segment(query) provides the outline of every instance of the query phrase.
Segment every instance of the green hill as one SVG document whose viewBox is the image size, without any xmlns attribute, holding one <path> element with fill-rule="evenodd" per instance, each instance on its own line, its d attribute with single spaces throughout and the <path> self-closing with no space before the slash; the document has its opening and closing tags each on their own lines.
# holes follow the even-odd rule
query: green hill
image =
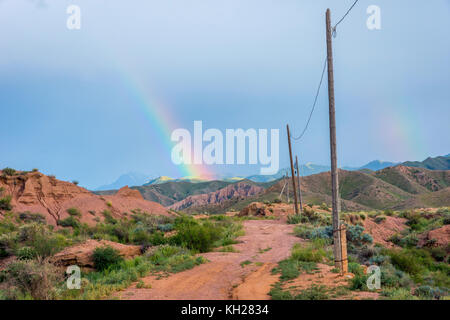
<svg viewBox="0 0 450 320">
<path fill-rule="evenodd" d="M 433 158 L 429 157 L 423 161 L 409 161 L 402 163 L 403 166 L 414 167 L 418 167 L 427 169 L 432 170 L 450 170 L 450 155 L 445 155 L 447 156 L 440 156 Z"/>
</svg>

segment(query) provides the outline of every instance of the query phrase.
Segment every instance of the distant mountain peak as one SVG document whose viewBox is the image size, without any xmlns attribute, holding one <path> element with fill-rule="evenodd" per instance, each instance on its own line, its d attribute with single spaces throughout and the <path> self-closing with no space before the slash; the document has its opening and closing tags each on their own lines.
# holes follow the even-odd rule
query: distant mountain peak
<svg viewBox="0 0 450 320">
<path fill-rule="evenodd" d="M 119 178 L 112 183 L 110 184 L 101 186 L 95 189 L 96 191 L 109 190 L 117 190 L 125 186 L 140 186 L 149 180 L 149 175 L 137 172 L 130 172 L 128 173 L 122 174 Z"/>
<path fill-rule="evenodd" d="M 360 170 L 365 169 L 369 169 L 373 171 L 377 171 L 385 168 L 397 165 L 398 163 L 391 162 L 379 160 L 374 160 L 363 166 L 358 169 Z"/>
</svg>

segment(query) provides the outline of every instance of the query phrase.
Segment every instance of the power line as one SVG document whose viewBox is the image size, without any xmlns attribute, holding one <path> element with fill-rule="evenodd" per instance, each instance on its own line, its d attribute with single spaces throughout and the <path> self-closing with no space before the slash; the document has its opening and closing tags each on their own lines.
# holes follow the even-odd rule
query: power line
<svg viewBox="0 0 450 320">
<path fill-rule="evenodd" d="M 320 80 L 316 93 L 313 105 L 307 122 L 301 134 L 297 137 L 293 137 L 294 140 L 300 140 L 303 136 L 308 128 L 310 122 L 315 109 L 316 103 L 317 105 L 318 95 L 319 95 L 323 80 L 326 68 L 327 63 L 327 59 L 325 59 L 321 76 Z"/>
<path fill-rule="evenodd" d="M 333 33 L 333 36 L 337 35 L 336 34 L 336 29 L 337 27 L 347 16 L 355 6 L 358 2 L 360 0 L 355 0 L 355 1 L 351 7 L 350 7 L 346 13 L 335 25 L 332 29 Z"/>
<path fill-rule="evenodd" d="M 325 59 L 325 60 L 320 80 L 318 88 L 316 92 L 316 93 L 313 105 L 308 119 L 304 129 L 303 130 L 301 134 L 297 137 L 292 137 L 293 140 L 297 141 L 301 139 L 303 137 L 307 130 L 313 114 L 317 103 L 318 95 L 319 95 L 325 72 L 327 63 L 327 59 Z M 336 29 L 339 24 L 345 20 L 345 19 L 359 1 L 360 0 L 355 0 L 355 1 L 352 5 L 347 11 L 344 15 L 335 25 L 332 29 L 333 33 L 333 36 L 336 36 Z"/>
<path fill-rule="evenodd" d="M 302 132 L 298 137 L 293 137 L 291 138 L 297 141 L 301 139 L 305 133 L 308 128 L 308 127 L 317 103 L 319 92 L 320 94 L 320 88 L 321 88 L 325 72 L 327 63 L 327 59 L 325 59 L 321 76 L 318 88 L 317 89 L 313 105 L 307 122 L 305 127 Z"/>
</svg>

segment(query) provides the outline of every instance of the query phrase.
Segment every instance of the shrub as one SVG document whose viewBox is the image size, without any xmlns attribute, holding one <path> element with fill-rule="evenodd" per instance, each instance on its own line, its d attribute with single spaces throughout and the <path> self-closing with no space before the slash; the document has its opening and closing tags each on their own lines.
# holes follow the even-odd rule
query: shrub
<svg viewBox="0 0 450 320">
<path fill-rule="evenodd" d="M 364 228 L 359 225 L 355 225 L 357 226 L 348 226 L 347 229 L 346 233 L 347 241 L 352 244 L 357 246 L 361 246 L 365 243 L 372 243 L 373 239 L 371 235 L 363 233 L 364 232 Z"/>
<path fill-rule="evenodd" d="M 273 200 L 272 203 L 278 204 L 282 202 L 281 199 L 277 198 Z"/>
<path fill-rule="evenodd" d="M 68 210 L 67 208 L 67 212 L 70 216 L 77 217 L 81 217 L 82 215 L 80 211 L 76 208 L 69 208 Z"/>
<path fill-rule="evenodd" d="M 412 295 L 409 289 L 401 288 L 387 288 L 383 289 L 382 294 L 390 300 L 418 300 L 418 298 Z"/>
<path fill-rule="evenodd" d="M 324 227 L 320 227 L 315 229 L 311 231 L 310 235 L 310 239 L 333 239 L 333 230 L 332 226 L 326 226 Z"/>
<path fill-rule="evenodd" d="M 16 174 L 16 170 L 8 167 L 3 169 L 2 168 L 2 173 L 8 176 L 12 176 Z"/>
<path fill-rule="evenodd" d="M 385 264 L 381 269 L 381 282 L 383 287 L 396 288 L 410 288 L 413 284 L 413 282 L 409 276 L 409 275 L 402 271 L 396 269 L 393 265 L 389 264 Z"/>
<path fill-rule="evenodd" d="M 403 271 L 408 273 L 414 277 L 414 280 L 419 281 L 423 278 L 421 274 L 425 272 L 429 266 L 433 265 L 433 261 L 430 253 L 424 250 L 416 249 L 403 249 L 401 250 L 387 250 L 386 252 L 390 257 L 392 264 L 396 267 Z"/>
<path fill-rule="evenodd" d="M 302 291 L 297 295 L 296 295 L 294 299 L 299 300 L 326 300 L 329 298 L 327 293 L 327 289 L 325 286 L 321 285 L 312 285 L 311 287 Z"/>
<path fill-rule="evenodd" d="M 169 223 L 165 224 L 159 224 L 158 226 L 158 230 L 159 230 L 163 232 L 168 232 L 173 230 L 174 228 L 173 224 Z"/>
<path fill-rule="evenodd" d="M 4 210 L 8 211 L 12 209 L 11 203 L 12 197 L 9 195 L 2 198 L 0 198 L 0 210 Z"/>
<path fill-rule="evenodd" d="M 75 185 L 78 185 L 79 183 L 79 181 L 75 180 L 74 180 L 71 182 Z"/>
<path fill-rule="evenodd" d="M 369 276 L 364 274 L 356 274 L 355 277 L 350 280 L 350 289 L 353 290 L 359 290 L 363 291 L 368 290 L 367 285 L 367 280 Z"/>
<path fill-rule="evenodd" d="M 46 222 L 45 217 L 41 214 L 37 213 L 23 212 L 19 214 L 19 219 L 25 222 L 29 222 L 44 223 Z"/>
<path fill-rule="evenodd" d="M 27 298 L 31 298 L 39 300 L 47 300 L 56 298 L 57 293 L 55 287 L 62 279 L 61 275 L 58 271 L 55 266 L 45 261 L 27 260 L 29 261 L 19 261 L 9 264 L 6 271 L 6 277 L 5 281 L 10 289 L 8 293 L 8 298 L 12 299 Z"/>
<path fill-rule="evenodd" d="M 116 224 L 117 222 L 117 220 L 113 218 L 111 212 L 108 210 L 104 210 L 102 213 L 102 214 L 104 217 L 104 219 L 105 223 L 112 224 Z"/>
<path fill-rule="evenodd" d="M 199 252 L 206 252 L 211 250 L 213 246 L 214 242 L 220 239 L 223 233 L 223 229 L 219 227 L 208 221 L 201 224 L 197 222 L 193 219 L 183 220 L 183 222 L 176 222 L 176 226 L 177 234 L 170 239 L 174 244 L 182 246 L 193 250 Z"/>
<path fill-rule="evenodd" d="M 80 222 L 74 216 L 70 216 L 62 220 L 58 220 L 57 224 L 60 226 L 65 227 L 71 227 L 75 229 L 80 227 Z"/>
<path fill-rule="evenodd" d="M 70 244 L 70 242 L 63 235 L 54 233 L 50 230 L 45 225 L 34 223 L 20 226 L 18 233 L 17 240 L 27 246 L 32 247 L 36 250 L 37 256 L 44 257 L 44 258 L 52 255 L 64 248 L 66 246 Z"/>
<path fill-rule="evenodd" d="M 313 244 L 308 244 L 307 246 L 303 247 L 299 244 L 295 244 L 293 248 L 291 253 L 291 257 L 293 260 L 309 262 L 321 262 L 325 256 L 326 254 L 325 250 Z"/>
<path fill-rule="evenodd" d="M 289 215 L 287 219 L 287 223 L 290 224 L 297 224 L 301 222 L 302 222 L 302 216 L 299 214 L 295 214 L 293 215 Z"/>
<path fill-rule="evenodd" d="M 294 299 L 290 292 L 289 291 L 285 291 L 281 288 L 281 284 L 280 283 L 276 283 L 274 287 L 270 290 L 269 294 L 273 300 L 292 300 Z"/>
<path fill-rule="evenodd" d="M 16 246 L 16 241 L 15 237 L 11 234 L 0 234 L 0 258 L 8 257 L 9 256 L 13 254 L 15 246 Z"/>
<path fill-rule="evenodd" d="M 440 299 L 440 298 L 448 295 L 448 290 L 439 288 L 435 288 L 430 286 L 421 286 L 417 288 L 416 288 L 414 292 L 414 295 L 425 298 L 434 299 Z"/>
<path fill-rule="evenodd" d="M 374 220 L 375 223 L 380 224 L 380 223 L 385 221 L 386 220 L 386 216 L 377 216 Z"/>
<path fill-rule="evenodd" d="M 394 215 L 394 211 L 390 209 L 388 209 L 384 211 L 383 214 L 387 216 L 392 216 Z"/>
<path fill-rule="evenodd" d="M 429 251 L 431 255 L 435 260 L 439 262 L 443 262 L 444 261 L 446 256 L 447 256 L 447 253 L 445 249 L 440 247 L 432 247 L 434 248 L 430 248 Z"/>
<path fill-rule="evenodd" d="M 98 247 L 94 250 L 93 255 L 94 266 L 97 270 L 101 271 L 109 268 L 120 263 L 123 259 L 117 250 L 109 246 L 104 246 L 106 247 Z"/>
<path fill-rule="evenodd" d="M 37 252 L 36 251 L 33 247 L 29 247 L 25 246 L 25 247 L 20 248 L 17 253 L 17 256 L 19 260 L 29 260 L 34 258 L 37 256 Z"/>
</svg>

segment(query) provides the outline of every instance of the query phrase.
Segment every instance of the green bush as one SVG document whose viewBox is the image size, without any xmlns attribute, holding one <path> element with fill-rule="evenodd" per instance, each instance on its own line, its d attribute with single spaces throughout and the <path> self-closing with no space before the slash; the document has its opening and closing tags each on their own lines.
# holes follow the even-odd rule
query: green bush
<svg viewBox="0 0 450 320">
<path fill-rule="evenodd" d="M 100 271 L 105 270 L 109 268 L 118 264 L 123 261 L 123 258 L 122 258 L 117 250 L 109 246 L 104 246 L 106 247 L 98 247 L 94 250 L 93 255 L 94 267 L 98 270 Z"/>
<path fill-rule="evenodd" d="M 295 214 L 293 215 L 288 215 L 287 219 L 287 223 L 290 224 L 297 224 L 302 222 L 302 216 L 299 214 Z"/>
<path fill-rule="evenodd" d="M 77 217 L 81 217 L 82 215 L 80 211 L 76 208 L 69 208 L 68 210 L 67 208 L 67 212 L 70 216 Z"/>
<path fill-rule="evenodd" d="M 12 255 L 16 246 L 16 240 L 13 234 L 9 233 L 7 234 L 0 234 L 0 258 L 8 257 L 8 256 Z"/>
<path fill-rule="evenodd" d="M 412 295 L 409 289 L 401 288 L 386 288 L 382 290 L 382 295 L 388 298 L 388 300 L 418 300 L 418 298 Z"/>
<path fill-rule="evenodd" d="M 427 268 L 433 265 L 433 260 L 430 253 L 424 250 L 416 249 L 404 249 L 400 250 L 386 250 L 387 255 L 389 255 L 393 265 L 403 271 L 408 273 L 413 277 L 415 281 L 421 281 L 423 275 L 427 270 Z"/>
<path fill-rule="evenodd" d="M 8 167 L 3 169 L 2 168 L 2 173 L 8 176 L 12 176 L 16 174 L 16 170 Z"/>
<path fill-rule="evenodd" d="M 307 244 L 307 245 L 303 247 L 299 244 L 295 244 L 293 248 L 292 247 L 291 257 L 293 260 L 309 262 L 322 262 L 326 254 L 325 250 L 319 246 L 314 244 Z"/>
<path fill-rule="evenodd" d="M 375 223 L 380 224 L 380 223 L 385 221 L 386 220 L 386 216 L 377 216 L 374 220 Z"/>
<path fill-rule="evenodd" d="M 359 225 L 355 225 L 357 226 L 349 226 L 347 227 L 346 236 L 348 243 L 350 243 L 357 246 L 360 246 L 366 243 L 370 243 L 374 242 L 372 236 L 366 233 L 362 233 L 364 232 L 364 228 Z"/>
<path fill-rule="evenodd" d="M 444 261 L 446 256 L 447 256 L 447 252 L 444 248 L 438 247 L 431 247 L 433 248 L 429 248 L 428 250 L 433 258 L 437 261 L 439 262 L 443 262 Z"/>
<path fill-rule="evenodd" d="M 325 300 L 329 299 L 326 286 L 320 285 L 312 285 L 311 287 L 302 291 L 297 295 L 293 298 L 296 300 Z"/>
<path fill-rule="evenodd" d="M 174 228 L 173 224 L 171 223 L 168 223 L 164 224 L 159 224 L 157 228 L 159 228 L 157 229 L 163 232 L 168 232 L 173 230 Z"/>
<path fill-rule="evenodd" d="M 65 227 L 79 228 L 80 226 L 80 222 L 74 216 L 70 216 L 62 220 L 58 220 L 57 224 L 60 226 Z"/>
<path fill-rule="evenodd" d="M 26 246 L 21 248 L 20 248 L 17 253 L 17 256 L 19 260 L 29 260 L 35 258 L 37 255 L 35 248 Z"/>
<path fill-rule="evenodd" d="M 280 283 L 276 283 L 272 289 L 270 290 L 269 295 L 271 296 L 272 300 L 292 300 L 294 299 L 290 292 L 289 291 L 285 291 L 281 288 L 281 284 Z"/>
<path fill-rule="evenodd" d="M 421 286 L 417 288 L 416 288 L 414 292 L 414 295 L 424 298 L 433 299 L 439 299 L 448 295 L 448 289 L 434 288 L 436 287 L 426 286 Z"/>
<path fill-rule="evenodd" d="M 185 220 L 176 222 L 175 227 L 178 233 L 170 239 L 172 243 L 178 245 L 188 248 L 197 252 L 206 252 L 210 251 L 213 247 L 214 243 L 222 237 L 223 233 L 223 229 L 219 227 L 208 221 L 204 222 L 200 224 L 193 219 Z"/>
<path fill-rule="evenodd" d="M 364 291 L 368 290 L 367 285 L 367 280 L 369 276 L 364 274 L 359 274 L 354 277 L 355 278 L 350 279 L 350 289 L 353 290 L 359 290 Z"/>
<path fill-rule="evenodd" d="M 56 285 L 62 280 L 62 274 L 51 264 L 44 261 L 29 260 L 27 261 L 19 261 L 9 264 L 6 270 L 6 277 L 5 281 L 9 289 L 7 295 L 7 299 L 27 299 L 46 300 L 55 299 L 57 295 Z"/>
<path fill-rule="evenodd" d="M 5 210 L 7 211 L 12 210 L 11 202 L 12 198 L 10 195 L 9 195 L 2 198 L 0 198 L 0 210 Z"/>
<path fill-rule="evenodd" d="M 38 213 L 23 212 L 19 214 L 19 219 L 25 222 L 31 222 L 42 223 L 46 223 L 46 219 L 45 218 L 42 214 Z"/>
<path fill-rule="evenodd" d="M 413 285 L 413 281 L 411 279 L 408 274 L 400 270 L 398 270 L 392 265 L 387 263 L 381 267 L 381 283 L 383 287 L 394 288 L 405 288 L 409 289 Z"/>
</svg>

